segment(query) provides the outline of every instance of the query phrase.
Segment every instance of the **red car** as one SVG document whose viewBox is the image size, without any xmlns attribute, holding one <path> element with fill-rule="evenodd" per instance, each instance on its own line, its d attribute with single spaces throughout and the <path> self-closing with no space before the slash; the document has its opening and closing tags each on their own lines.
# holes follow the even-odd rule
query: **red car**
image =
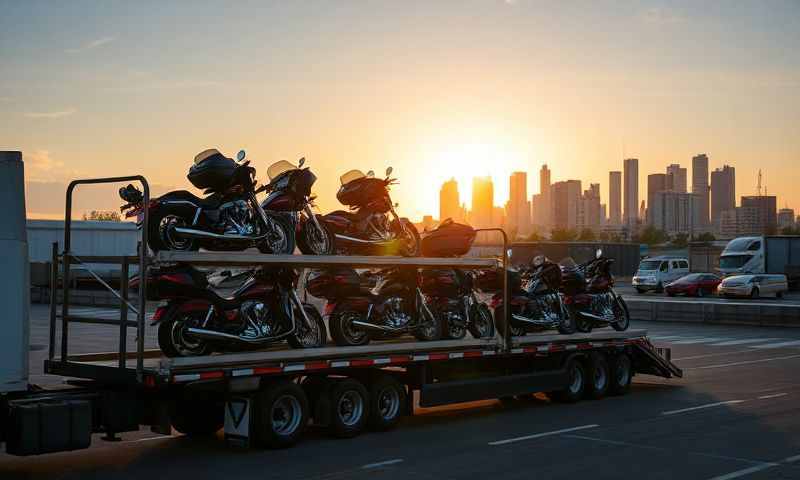
<svg viewBox="0 0 800 480">
<path fill-rule="evenodd" d="M 710 273 L 693 273 L 680 278 L 664 287 L 668 296 L 674 296 L 678 294 L 683 294 L 689 296 L 695 296 L 700 297 L 715 293 L 722 279 L 717 275 Z"/>
</svg>

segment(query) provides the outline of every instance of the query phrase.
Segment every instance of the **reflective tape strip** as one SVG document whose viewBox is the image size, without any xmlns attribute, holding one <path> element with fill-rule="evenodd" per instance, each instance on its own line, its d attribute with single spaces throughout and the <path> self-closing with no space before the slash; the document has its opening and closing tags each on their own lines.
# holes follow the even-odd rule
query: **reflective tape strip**
<svg viewBox="0 0 800 480">
<path fill-rule="evenodd" d="M 429 355 L 414 355 L 413 357 L 413 361 L 425 361 L 429 360 Z"/>
<path fill-rule="evenodd" d="M 200 380 L 200 374 L 181 374 L 177 375 L 173 375 L 172 379 L 173 383 L 177 383 L 193 381 Z"/>
<path fill-rule="evenodd" d="M 375 359 L 373 363 L 376 365 L 380 365 L 389 364 L 391 363 L 391 358 L 387 358 L 381 358 Z"/>
<path fill-rule="evenodd" d="M 231 374 L 235 377 L 243 376 L 247 376 L 254 375 L 255 373 L 254 369 L 249 369 L 233 370 Z"/>
<path fill-rule="evenodd" d="M 334 361 L 332 362 L 331 363 L 331 367 L 334 368 L 348 367 L 352 363 L 349 361 Z"/>
<path fill-rule="evenodd" d="M 453 352 L 455 353 L 450 353 L 449 356 L 450 359 L 456 359 L 465 357 L 463 352 Z"/>
</svg>

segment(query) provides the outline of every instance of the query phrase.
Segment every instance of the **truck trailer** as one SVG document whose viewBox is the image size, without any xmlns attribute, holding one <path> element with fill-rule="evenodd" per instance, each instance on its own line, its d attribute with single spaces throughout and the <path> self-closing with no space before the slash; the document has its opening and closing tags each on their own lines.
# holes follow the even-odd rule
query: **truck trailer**
<svg viewBox="0 0 800 480">
<path fill-rule="evenodd" d="M 780 235 L 782 236 L 767 236 L 739 237 L 730 241 L 720 255 L 719 270 L 723 275 L 746 274 L 781 274 L 786 275 L 790 288 L 797 288 L 800 281 L 800 236 Z"/>
</svg>

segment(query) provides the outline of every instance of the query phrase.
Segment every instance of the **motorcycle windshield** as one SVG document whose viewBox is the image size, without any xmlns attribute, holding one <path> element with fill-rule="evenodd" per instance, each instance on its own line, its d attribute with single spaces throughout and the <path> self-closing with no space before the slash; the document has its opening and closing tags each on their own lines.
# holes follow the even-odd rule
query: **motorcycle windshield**
<svg viewBox="0 0 800 480">
<path fill-rule="evenodd" d="M 287 172 L 298 169 L 298 167 L 289 162 L 285 160 L 281 160 L 271 165 L 267 170 L 267 174 L 270 181 Z"/>
<path fill-rule="evenodd" d="M 360 170 L 355 169 L 347 172 L 340 177 L 340 184 L 343 185 L 355 180 L 366 177 L 366 175 Z"/>
</svg>

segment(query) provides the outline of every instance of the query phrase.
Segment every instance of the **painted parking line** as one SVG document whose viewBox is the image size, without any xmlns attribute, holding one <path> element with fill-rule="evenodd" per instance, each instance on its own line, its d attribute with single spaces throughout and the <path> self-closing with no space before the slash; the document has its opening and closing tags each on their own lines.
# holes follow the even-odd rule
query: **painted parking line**
<svg viewBox="0 0 800 480">
<path fill-rule="evenodd" d="M 565 433 L 589 429 L 595 428 L 599 426 L 598 424 L 589 424 L 580 426 L 562 429 L 548 432 L 544 432 L 530 435 L 501 440 L 490 442 L 487 444 L 494 446 L 504 445 L 521 441 L 530 440 Z"/>
<path fill-rule="evenodd" d="M 734 351 L 724 352 L 718 353 L 697 355 L 685 357 L 675 358 L 672 359 L 673 362 L 676 361 L 696 359 L 713 357 L 730 355 L 735 354 L 748 353 L 752 353 L 754 350 L 738 350 Z"/>
<path fill-rule="evenodd" d="M 697 337 L 689 339 L 670 342 L 676 345 L 683 345 L 704 343 L 708 343 L 720 341 L 728 339 L 724 337 Z"/>
<path fill-rule="evenodd" d="M 788 393 L 777 393 L 775 394 L 764 395 L 757 397 L 757 398 L 761 400 L 777 398 L 782 397 L 788 395 Z"/>
<path fill-rule="evenodd" d="M 362 469 L 373 469 L 401 463 L 405 460 L 403 459 L 393 459 L 385 461 L 367 464 L 360 467 Z"/>
<path fill-rule="evenodd" d="M 661 416 L 666 416 L 700 410 L 721 406 L 728 405 L 737 404 L 745 402 L 745 400 L 730 400 L 728 401 L 716 402 L 687 408 L 667 411 L 661 412 Z"/>
<path fill-rule="evenodd" d="M 726 346 L 743 345 L 757 343 L 761 343 L 768 342 L 776 340 L 782 340 L 779 338 L 750 338 L 748 339 L 744 339 L 727 341 L 715 343 L 711 343 L 710 345 L 715 346 Z"/>
<path fill-rule="evenodd" d="M 751 364 L 783 360 L 789 359 L 800 358 L 800 355 L 789 355 L 787 356 L 775 357 L 763 359 L 753 360 L 747 361 L 735 362 L 723 364 L 710 365 L 695 367 L 689 367 L 685 369 L 691 370 L 706 369 L 721 368 L 738 366 Z"/>
<path fill-rule="evenodd" d="M 735 471 L 722 475 L 713 477 L 709 480 L 730 480 L 738 478 L 781 465 L 778 463 L 763 463 L 756 465 L 750 467 Z"/>
<path fill-rule="evenodd" d="M 766 344 L 753 346 L 753 348 L 764 349 L 770 349 L 779 348 L 800 346 L 800 340 L 792 340 L 794 341 L 789 341 L 769 343 Z"/>
</svg>

